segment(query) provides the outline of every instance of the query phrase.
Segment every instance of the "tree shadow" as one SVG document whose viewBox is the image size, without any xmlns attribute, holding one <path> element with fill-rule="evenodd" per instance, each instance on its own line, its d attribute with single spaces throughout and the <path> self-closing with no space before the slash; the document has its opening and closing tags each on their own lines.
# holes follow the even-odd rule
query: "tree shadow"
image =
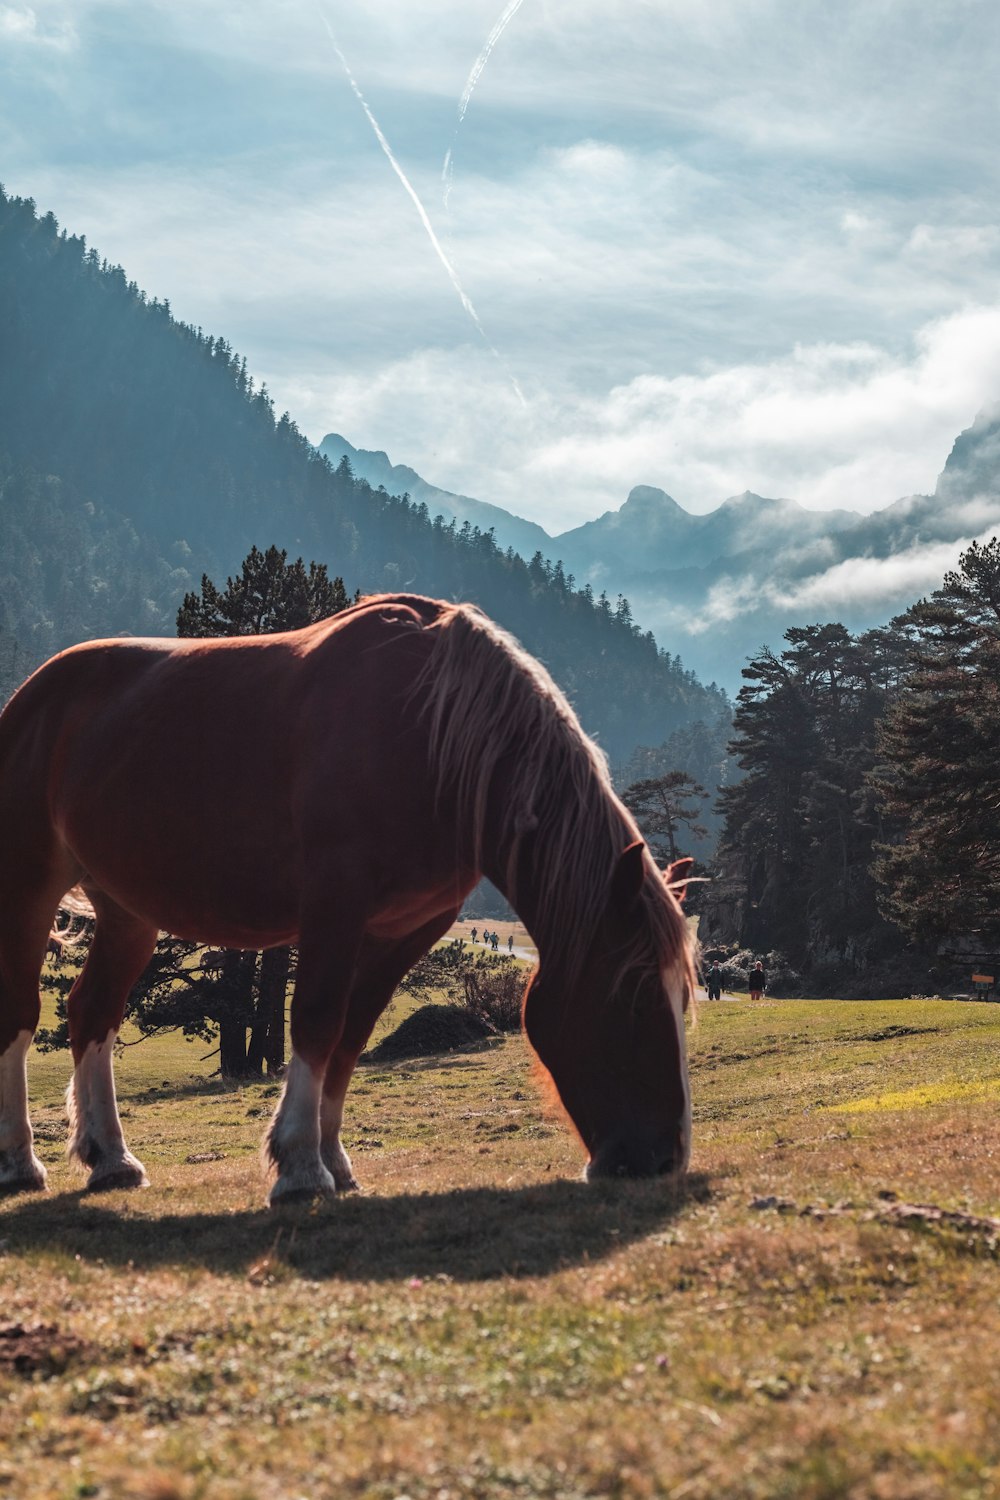
<svg viewBox="0 0 1000 1500">
<path fill-rule="evenodd" d="M 127 1082 L 118 1086 L 118 1096 L 120 1103 L 128 1105 L 170 1102 L 177 1099 L 204 1097 L 238 1097 L 245 1094 L 257 1098 L 271 1099 L 276 1106 L 283 1079 L 265 1076 L 237 1079 L 214 1075 L 206 1078 L 192 1075 L 185 1080 L 165 1079 L 161 1085 L 150 1084 L 129 1086 Z"/>
<path fill-rule="evenodd" d="M 697 1173 L 681 1184 L 652 1181 L 589 1184 L 563 1181 L 510 1189 L 480 1188 L 387 1197 L 344 1196 L 332 1202 L 244 1212 L 146 1215 L 122 1214 L 81 1192 L 17 1200 L 0 1217 L 0 1244 L 7 1253 L 60 1253 L 79 1261 L 139 1269 L 198 1268 L 225 1275 L 279 1278 L 291 1274 L 314 1280 L 374 1281 L 437 1277 L 472 1283 L 504 1278 L 540 1276 L 601 1259 L 628 1244 L 664 1229 L 690 1205 L 712 1195 L 709 1178 Z"/>
</svg>

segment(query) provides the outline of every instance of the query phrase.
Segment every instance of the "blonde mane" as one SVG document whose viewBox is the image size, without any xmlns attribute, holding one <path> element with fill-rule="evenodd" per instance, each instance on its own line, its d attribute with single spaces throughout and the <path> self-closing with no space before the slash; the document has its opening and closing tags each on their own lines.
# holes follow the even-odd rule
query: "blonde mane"
<svg viewBox="0 0 1000 1500">
<path fill-rule="evenodd" d="M 605 756 L 584 732 L 572 707 L 542 665 L 474 606 L 445 606 L 434 627 L 435 646 L 415 685 L 414 696 L 428 725 L 438 799 L 456 799 L 463 838 L 462 853 L 482 869 L 488 805 L 498 768 L 502 763 L 505 804 L 499 812 L 498 842 L 506 852 L 506 894 L 516 909 L 519 859 L 525 837 L 532 836 L 535 938 L 544 963 L 558 970 L 568 987 L 580 976 L 591 937 L 608 905 L 611 882 L 621 852 L 642 836 L 634 820 L 616 796 Z M 685 1007 L 693 990 L 693 970 L 686 922 L 647 849 L 641 897 L 647 919 L 646 928 L 619 958 L 618 978 L 633 977 L 637 986 L 651 970 L 664 979 L 668 969 L 681 980 Z"/>
</svg>

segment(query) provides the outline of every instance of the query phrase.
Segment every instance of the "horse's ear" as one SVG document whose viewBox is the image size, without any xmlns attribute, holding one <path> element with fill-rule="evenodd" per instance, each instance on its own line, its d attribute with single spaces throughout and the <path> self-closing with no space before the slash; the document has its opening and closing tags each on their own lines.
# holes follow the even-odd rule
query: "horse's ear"
<svg viewBox="0 0 1000 1500">
<path fill-rule="evenodd" d="M 645 876 L 644 861 L 644 842 L 638 840 L 629 845 L 620 856 L 612 878 L 611 897 L 613 903 L 620 912 L 628 912 L 638 900 Z"/>
<path fill-rule="evenodd" d="M 670 864 L 664 873 L 665 882 L 680 904 L 684 901 L 687 891 L 687 881 L 693 869 L 694 861 L 692 857 L 683 857 Z"/>
</svg>

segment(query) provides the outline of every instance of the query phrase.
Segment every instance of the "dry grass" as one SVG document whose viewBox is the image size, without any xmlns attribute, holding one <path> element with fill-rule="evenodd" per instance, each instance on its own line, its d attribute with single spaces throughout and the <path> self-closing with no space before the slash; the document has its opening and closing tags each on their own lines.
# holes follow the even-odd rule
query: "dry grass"
<svg viewBox="0 0 1000 1500">
<path fill-rule="evenodd" d="M 367 1193 L 319 1207 L 264 1212 L 257 1152 L 273 1085 L 228 1089 L 209 1079 L 195 1049 L 171 1038 L 127 1051 L 118 1070 L 128 1136 L 154 1178 L 149 1192 L 85 1197 L 61 1158 L 60 1103 L 65 1057 L 34 1058 L 32 1094 L 54 1192 L 0 1206 L 1 1320 L 22 1330 L 0 1341 L 0 1496 L 136 1500 L 510 1497 L 850 1497 L 889 1500 L 1000 1495 L 1000 1391 L 992 1367 L 1000 1339 L 1000 1266 L 988 1217 L 1000 1210 L 1000 1135 L 993 1085 L 1000 1074 L 1000 1008 L 935 1002 L 721 1004 L 704 1006 L 692 1042 L 696 1137 L 693 1177 L 682 1194 L 658 1184 L 581 1185 L 579 1148 L 562 1122 L 544 1116 L 522 1040 L 509 1038 L 473 1053 L 358 1073 L 347 1137 Z M 890 1196 L 965 1211 L 968 1221 L 893 1220 Z"/>
</svg>

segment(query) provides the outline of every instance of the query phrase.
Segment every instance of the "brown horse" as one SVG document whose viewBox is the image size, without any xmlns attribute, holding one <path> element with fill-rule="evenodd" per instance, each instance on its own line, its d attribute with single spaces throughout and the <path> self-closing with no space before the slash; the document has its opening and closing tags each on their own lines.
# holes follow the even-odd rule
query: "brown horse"
<svg viewBox="0 0 1000 1500">
<path fill-rule="evenodd" d="M 46 1174 L 34 1154 L 27 1105 L 26 1054 L 39 1017 L 39 974 L 57 905 L 68 889 L 81 891 L 97 916 L 89 956 L 67 1002 L 74 1072 L 69 1091 L 70 1150 L 90 1170 L 91 1189 L 145 1185 L 144 1168 L 125 1146 L 115 1099 L 111 1054 L 130 988 L 145 967 L 161 929 L 199 943 L 257 949 L 296 941 L 300 956 L 291 1016 L 292 1058 L 266 1144 L 276 1174 L 270 1200 L 356 1186 L 340 1134 L 346 1088 L 377 1018 L 406 970 L 445 932 L 482 873 L 506 894 L 537 942 L 541 963 L 525 991 L 524 1026 L 588 1152 L 588 1175 L 666 1173 L 686 1166 L 690 1128 L 683 1013 L 693 986 L 687 929 L 678 904 L 611 788 L 606 765 L 544 669 L 476 609 L 412 596 L 380 596 L 302 631 L 257 638 L 98 641 L 54 657 L 25 683 L 0 716 L 0 1189 L 43 1189 Z"/>
</svg>

